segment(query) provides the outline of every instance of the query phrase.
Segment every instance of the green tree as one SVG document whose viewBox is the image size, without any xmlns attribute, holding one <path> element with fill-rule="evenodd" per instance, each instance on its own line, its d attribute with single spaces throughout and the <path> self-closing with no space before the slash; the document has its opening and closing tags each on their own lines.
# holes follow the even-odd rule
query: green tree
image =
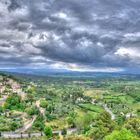
<svg viewBox="0 0 140 140">
<path fill-rule="evenodd" d="M 38 114 L 37 118 L 36 119 L 33 124 L 33 128 L 40 131 L 43 131 L 45 126 L 44 117 L 42 114 Z"/>
<path fill-rule="evenodd" d="M 96 119 L 94 123 L 94 127 L 90 130 L 88 135 L 93 139 L 102 140 L 103 138 L 114 130 L 116 125 L 115 124 L 111 119 L 111 117 L 109 113 L 107 112 L 103 112 L 99 114 Z"/>
<path fill-rule="evenodd" d="M 75 122 L 74 118 L 70 116 L 70 117 L 67 118 L 68 125 L 72 127 L 72 128 L 75 127 Z"/>
<path fill-rule="evenodd" d="M 40 106 L 44 108 L 47 108 L 48 104 L 49 103 L 45 100 L 41 100 L 40 102 Z"/>
<path fill-rule="evenodd" d="M 74 104 L 75 104 L 78 98 L 83 98 L 83 90 L 82 89 L 78 87 L 72 86 L 73 87 L 69 87 L 64 90 L 62 94 L 62 100 L 67 101 L 69 100 L 70 101 Z"/>
<path fill-rule="evenodd" d="M 4 110 L 2 106 L 0 106 L 0 113 L 3 113 L 4 111 Z"/>
<path fill-rule="evenodd" d="M 86 128 L 87 130 L 89 126 L 92 122 L 92 115 L 88 113 L 84 115 L 80 117 L 79 116 L 76 120 L 75 118 L 75 122 L 73 123 L 75 123 L 77 128 L 80 130 L 84 130 L 85 132 Z"/>
<path fill-rule="evenodd" d="M 40 131 L 43 131 L 44 129 L 44 125 L 45 127 L 44 123 L 39 121 L 35 121 L 33 125 L 34 128 Z"/>
<path fill-rule="evenodd" d="M 107 135 L 109 130 L 108 129 L 108 128 L 101 126 L 93 128 L 88 132 L 90 133 L 88 135 L 93 139 L 98 140 L 102 140 L 105 135 Z"/>
<path fill-rule="evenodd" d="M 35 99 L 34 98 L 34 94 L 32 93 L 27 93 L 27 99 L 31 104 L 32 106 L 32 104 Z"/>
<path fill-rule="evenodd" d="M 9 98 L 7 98 L 5 103 L 4 106 L 6 109 L 15 110 L 23 110 L 24 108 L 24 106 L 20 96 L 19 96 L 15 93 L 12 94 L 7 97 Z"/>
<path fill-rule="evenodd" d="M 123 125 L 126 119 L 126 117 L 121 115 L 122 114 L 118 114 L 118 116 L 116 120 L 117 124 L 119 125 Z"/>
<path fill-rule="evenodd" d="M 39 113 L 39 109 L 35 106 L 31 106 L 33 107 L 29 107 L 25 109 L 25 112 L 29 115 L 34 115 Z"/>
<path fill-rule="evenodd" d="M 17 123 L 13 121 L 10 125 L 10 130 L 15 131 L 17 129 L 18 125 Z"/>
<path fill-rule="evenodd" d="M 52 138 L 53 134 L 52 132 L 52 128 L 48 126 L 45 126 L 44 130 L 44 134 L 49 138 Z"/>
<path fill-rule="evenodd" d="M 124 128 L 122 129 L 119 131 L 120 130 L 115 130 L 109 135 L 104 138 L 104 140 L 138 140 L 138 139 L 135 135 L 131 133 L 132 132 Z"/>
<path fill-rule="evenodd" d="M 62 135 L 66 135 L 67 133 L 67 129 L 65 128 L 63 128 L 61 132 Z"/>
<path fill-rule="evenodd" d="M 35 87 L 33 85 L 28 89 L 27 90 L 27 100 L 32 104 L 34 102 L 35 98 L 34 99 L 35 91 Z"/>
<path fill-rule="evenodd" d="M 136 118 L 132 118 L 129 120 L 128 121 L 124 126 L 125 128 L 129 130 L 136 135 L 140 137 L 140 120 Z"/>
</svg>

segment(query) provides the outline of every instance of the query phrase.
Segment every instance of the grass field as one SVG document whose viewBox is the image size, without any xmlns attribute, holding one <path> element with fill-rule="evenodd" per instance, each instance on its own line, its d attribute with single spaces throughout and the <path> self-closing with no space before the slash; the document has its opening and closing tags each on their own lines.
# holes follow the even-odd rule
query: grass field
<svg viewBox="0 0 140 140">
<path fill-rule="evenodd" d="M 134 103 L 129 105 L 130 107 L 131 108 L 135 110 L 140 109 L 140 102 L 136 103 Z"/>
<path fill-rule="evenodd" d="M 103 94 L 109 92 L 107 90 L 97 89 L 91 89 L 89 90 L 85 90 L 85 94 L 84 92 L 85 96 L 88 96 L 94 98 L 102 98 Z"/>
<path fill-rule="evenodd" d="M 100 106 L 91 104 L 79 104 L 79 106 L 83 109 L 90 111 L 92 111 L 98 113 L 102 112 L 103 110 L 104 109 Z"/>
<path fill-rule="evenodd" d="M 60 130 L 64 128 L 67 128 L 68 126 L 68 125 L 65 118 L 59 118 L 61 119 L 54 120 L 46 123 L 46 125 L 52 127 L 54 131 L 55 130 Z"/>
</svg>

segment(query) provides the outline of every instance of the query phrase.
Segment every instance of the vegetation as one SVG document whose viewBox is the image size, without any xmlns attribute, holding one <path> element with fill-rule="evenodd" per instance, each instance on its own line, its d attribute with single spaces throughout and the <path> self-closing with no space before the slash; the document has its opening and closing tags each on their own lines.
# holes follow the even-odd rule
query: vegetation
<svg viewBox="0 0 140 140">
<path fill-rule="evenodd" d="M 52 136 L 53 136 L 51 127 L 47 126 L 44 128 L 44 133 L 48 138 L 52 138 Z"/>
<path fill-rule="evenodd" d="M 21 100 L 20 95 L 19 97 L 16 93 L 12 93 L 14 94 L 9 95 L 6 100 L 4 106 L 5 109 L 14 110 L 23 110 L 24 108 L 24 104 Z"/>
<path fill-rule="evenodd" d="M 80 77 L 68 75 L 52 75 L 45 77 L 34 76 L 28 75 L 27 76 L 12 74 L 14 75 L 0 74 L 0 131 L 15 131 L 19 132 L 23 131 L 26 133 L 31 133 L 35 132 L 40 134 L 41 132 L 46 135 L 38 138 L 41 139 L 47 139 L 55 137 L 55 139 L 59 139 L 58 133 L 61 133 L 64 140 L 91 140 L 89 139 L 98 140 L 139 140 L 140 138 L 140 78 L 133 76 L 124 76 L 108 77 L 104 76 L 98 77 Z"/>
<path fill-rule="evenodd" d="M 104 140 L 138 140 L 138 138 L 132 134 L 129 130 L 122 128 L 124 129 L 119 130 L 121 131 L 117 130 L 113 131 L 112 133 L 104 138 Z"/>
<path fill-rule="evenodd" d="M 48 102 L 45 100 L 41 100 L 40 102 L 40 106 L 44 108 L 47 108 L 48 106 Z"/>
</svg>

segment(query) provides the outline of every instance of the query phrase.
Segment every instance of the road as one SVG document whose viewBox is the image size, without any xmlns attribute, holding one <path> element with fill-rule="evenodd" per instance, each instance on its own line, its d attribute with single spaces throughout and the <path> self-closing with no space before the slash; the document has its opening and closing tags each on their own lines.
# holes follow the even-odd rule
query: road
<svg viewBox="0 0 140 140">
<path fill-rule="evenodd" d="M 104 104 L 102 105 L 107 112 L 111 115 L 111 119 L 114 120 L 115 119 L 115 115 L 112 111 L 112 110 L 107 107 L 107 104 Z"/>
<path fill-rule="evenodd" d="M 34 137 L 32 136 L 38 137 L 44 135 L 44 134 L 40 132 L 36 133 L 25 133 L 11 132 L 1 132 L 1 137 L 6 138 L 14 138 L 29 137 Z M 77 129 L 75 128 L 67 128 L 67 134 L 71 134 L 77 132 Z M 56 134 L 61 135 L 62 131 L 63 130 L 57 130 L 52 132 L 54 133 L 52 134 Z"/>
<path fill-rule="evenodd" d="M 107 112 L 111 115 L 111 119 L 114 120 L 115 119 L 115 115 L 110 108 L 107 107 L 107 104 L 103 103 L 99 102 L 101 103 L 97 103 L 102 106 L 103 106 L 103 107 L 106 111 Z M 96 99 L 92 99 L 92 102 L 91 102 L 94 106 Z"/>
<path fill-rule="evenodd" d="M 1 137 L 6 138 L 15 138 L 28 137 L 37 136 L 35 137 L 41 136 L 41 132 L 39 133 L 24 133 L 10 132 L 2 132 L 1 135 Z"/>
</svg>

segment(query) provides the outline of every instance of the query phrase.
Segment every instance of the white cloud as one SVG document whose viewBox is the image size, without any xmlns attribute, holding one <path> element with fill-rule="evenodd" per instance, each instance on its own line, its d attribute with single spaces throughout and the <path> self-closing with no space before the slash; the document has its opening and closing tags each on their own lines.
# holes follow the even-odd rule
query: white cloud
<svg viewBox="0 0 140 140">
<path fill-rule="evenodd" d="M 135 41 L 140 40 L 140 32 L 137 32 L 133 33 L 128 33 L 124 35 L 125 39 L 124 38 L 124 42 L 131 41 Z"/>
<path fill-rule="evenodd" d="M 128 57 L 132 60 L 138 60 L 136 61 L 140 60 L 140 56 L 139 49 L 131 48 L 126 48 L 122 47 L 118 49 L 115 53 L 115 55 L 117 55 L 121 57 L 126 57 L 127 58 Z"/>
</svg>

